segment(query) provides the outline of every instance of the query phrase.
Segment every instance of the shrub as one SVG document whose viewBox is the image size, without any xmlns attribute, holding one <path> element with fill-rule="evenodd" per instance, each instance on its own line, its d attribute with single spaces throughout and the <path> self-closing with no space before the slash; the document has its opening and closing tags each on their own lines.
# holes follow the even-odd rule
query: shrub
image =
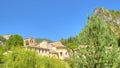
<svg viewBox="0 0 120 68">
<path fill-rule="evenodd" d="M 37 52 L 29 50 L 27 50 L 18 48 L 14 48 L 16 49 L 10 53 L 7 55 L 6 54 L 5 68 L 65 68 L 65 62 L 61 60 L 48 57 L 42 56 L 41 56 L 35 53 Z"/>
</svg>

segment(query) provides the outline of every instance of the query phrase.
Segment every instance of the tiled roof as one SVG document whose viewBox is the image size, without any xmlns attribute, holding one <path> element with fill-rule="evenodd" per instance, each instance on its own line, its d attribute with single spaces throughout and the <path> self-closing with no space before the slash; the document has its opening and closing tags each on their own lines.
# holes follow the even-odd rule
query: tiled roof
<svg viewBox="0 0 120 68">
<path fill-rule="evenodd" d="M 51 45 L 57 48 L 68 48 L 65 46 L 60 42 L 54 42 L 49 44 L 51 44 Z"/>
</svg>

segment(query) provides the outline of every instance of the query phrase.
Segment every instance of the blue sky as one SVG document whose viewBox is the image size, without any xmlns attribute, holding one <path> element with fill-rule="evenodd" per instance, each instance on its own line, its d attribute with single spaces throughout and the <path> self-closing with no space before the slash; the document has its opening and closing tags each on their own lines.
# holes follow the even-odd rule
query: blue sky
<svg viewBox="0 0 120 68">
<path fill-rule="evenodd" d="M 25 38 L 31 36 L 37 38 L 47 38 L 51 40 L 56 41 L 62 38 L 68 38 L 68 37 L 77 35 L 81 30 L 84 26 L 84 24 L 87 20 L 87 15 L 92 14 L 94 9 L 95 8 L 99 7 L 103 7 L 109 9 L 120 10 L 120 1 L 118 0 L 0 0 L 0 26 L 1 32 L 0 30 L 0 35 L 9 34 L 19 34 Z"/>
</svg>

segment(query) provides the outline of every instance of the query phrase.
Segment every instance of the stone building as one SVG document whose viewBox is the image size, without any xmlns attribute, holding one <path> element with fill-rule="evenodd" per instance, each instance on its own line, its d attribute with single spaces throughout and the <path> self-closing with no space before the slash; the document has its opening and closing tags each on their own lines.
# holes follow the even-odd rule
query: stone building
<svg viewBox="0 0 120 68">
<path fill-rule="evenodd" d="M 34 46 L 35 44 L 35 39 L 31 37 L 27 38 L 24 40 L 24 47 L 29 46 Z"/>
<path fill-rule="evenodd" d="M 67 47 L 65 46 L 60 42 L 56 42 L 48 43 L 47 41 L 43 41 L 40 43 L 36 45 L 35 43 L 35 39 L 31 37 L 24 40 L 24 47 L 26 47 L 30 49 L 34 49 L 39 55 L 46 56 L 52 56 L 60 59 L 64 59 L 69 58 L 69 53 L 68 55 Z"/>
</svg>

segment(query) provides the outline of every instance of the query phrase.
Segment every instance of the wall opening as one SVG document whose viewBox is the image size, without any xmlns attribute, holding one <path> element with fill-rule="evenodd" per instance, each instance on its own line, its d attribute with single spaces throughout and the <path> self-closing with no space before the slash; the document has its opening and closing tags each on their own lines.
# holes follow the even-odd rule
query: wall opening
<svg viewBox="0 0 120 68">
<path fill-rule="evenodd" d="M 60 52 L 60 56 L 62 56 L 62 52 Z"/>
</svg>

